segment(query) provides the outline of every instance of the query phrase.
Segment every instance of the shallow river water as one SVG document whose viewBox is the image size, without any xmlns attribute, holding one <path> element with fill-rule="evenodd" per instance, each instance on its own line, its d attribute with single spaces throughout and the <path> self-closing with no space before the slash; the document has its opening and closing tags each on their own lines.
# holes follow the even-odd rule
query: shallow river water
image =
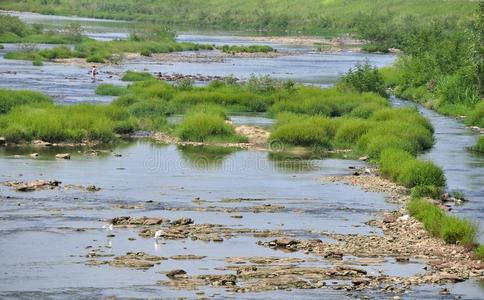
<svg viewBox="0 0 484 300">
<path fill-rule="evenodd" d="M 155 216 L 170 218 L 191 217 L 198 223 L 213 223 L 235 228 L 282 230 L 292 237 L 326 239 L 319 232 L 378 234 L 382 233 L 364 223 L 397 206 L 386 202 L 383 194 L 364 192 L 356 187 L 321 181 L 324 176 L 351 174 L 350 166 L 365 166 L 362 162 L 331 157 L 307 159 L 288 159 L 256 151 L 184 147 L 156 144 L 143 140 L 133 140 L 116 146 L 109 152 L 95 156 L 84 155 L 82 148 L 69 160 L 55 160 L 54 155 L 62 151 L 0 148 L 0 181 L 45 179 L 61 181 L 66 184 L 99 186 L 101 190 L 93 193 L 75 189 L 47 190 L 21 194 L 0 184 L 0 298 L 25 298 L 78 299 L 108 297 L 196 297 L 193 291 L 180 291 L 161 286 L 157 282 L 166 278 L 161 272 L 182 268 L 190 274 L 218 274 L 226 257 L 243 256 L 311 257 L 316 260 L 305 264 L 321 266 L 331 265 L 329 261 L 300 252 L 286 253 L 259 246 L 255 243 L 272 239 L 240 235 L 220 243 L 186 240 L 169 240 L 157 241 L 139 237 L 136 230 L 115 228 L 112 232 L 103 228 L 111 218 L 121 216 Z M 147 59 L 129 62 L 117 67 L 107 67 L 100 70 L 119 73 L 129 69 L 224 76 L 231 74 L 244 80 L 252 74 L 268 74 L 277 78 L 290 78 L 300 82 L 328 86 L 358 62 L 366 59 L 379 66 L 391 64 L 395 58 L 390 55 L 373 55 L 345 52 L 333 54 L 314 53 L 301 47 L 299 54 L 270 58 L 231 58 L 221 62 L 161 62 Z M 465 148 L 476 140 L 477 136 L 459 122 L 419 108 L 432 122 L 436 130 L 436 146 L 422 157 L 435 161 L 445 169 L 450 190 L 461 189 L 470 200 L 454 210 L 475 220 L 483 220 L 484 206 L 484 158 L 470 155 Z M 8 44 L 0 53 L 0 86 L 19 89 L 35 89 L 53 96 L 58 103 L 95 102 L 109 102 L 113 98 L 96 96 L 85 67 L 47 63 L 42 67 L 33 67 L 30 62 L 3 59 L 3 54 L 16 46 Z M 132 250 L 166 257 L 182 254 L 206 255 L 203 260 L 167 260 L 146 271 L 111 267 L 85 265 L 90 247 L 101 247 L 108 254 L 122 255 Z M 333 299 L 350 297 L 346 292 L 326 289 L 240 294 L 228 294 L 222 289 L 205 289 L 206 295 L 215 298 L 265 299 L 269 297 Z M 88 32 L 106 39 L 122 36 L 124 31 L 112 25 L 104 26 L 104 21 L 21 14 L 22 18 L 33 22 L 45 22 L 53 26 L 74 20 L 81 21 L 89 28 Z M 382 269 L 386 274 L 408 276 L 425 271 L 419 261 L 402 264 L 389 257 L 381 263 L 363 267 L 373 274 Z M 452 293 L 447 298 L 481 299 L 484 291 L 477 282 L 469 281 L 449 286 Z M 198 42 L 227 44 L 248 42 L 242 37 L 223 35 L 191 34 L 180 35 L 180 39 Z M 440 285 L 415 288 L 402 298 L 439 298 Z M 270 126 L 272 121 L 262 116 L 241 115 L 232 117 L 234 123 Z M 253 208 L 264 204 L 283 205 L 281 209 L 270 212 L 253 213 Z M 109 78 L 101 73 L 102 82 L 122 84 L 117 75 Z M 389 298 L 384 292 L 366 295 L 375 298 Z M 405 101 L 394 99 L 394 105 L 411 105 Z M 33 159 L 27 155 L 39 151 L 39 158 Z M 352 263 L 355 258 L 345 257 L 346 263 Z M 291 46 L 278 45 L 283 51 Z M 232 210 L 243 218 L 235 218 Z"/>
</svg>

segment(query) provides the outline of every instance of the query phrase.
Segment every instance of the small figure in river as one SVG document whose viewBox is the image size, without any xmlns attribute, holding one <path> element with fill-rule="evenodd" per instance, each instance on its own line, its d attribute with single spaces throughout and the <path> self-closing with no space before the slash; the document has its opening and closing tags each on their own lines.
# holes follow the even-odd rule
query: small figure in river
<svg viewBox="0 0 484 300">
<path fill-rule="evenodd" d="M 90 73 L 93 84 L 96 80 L 97 70 L 96 66 L 92 66 Z"/>
</svg>

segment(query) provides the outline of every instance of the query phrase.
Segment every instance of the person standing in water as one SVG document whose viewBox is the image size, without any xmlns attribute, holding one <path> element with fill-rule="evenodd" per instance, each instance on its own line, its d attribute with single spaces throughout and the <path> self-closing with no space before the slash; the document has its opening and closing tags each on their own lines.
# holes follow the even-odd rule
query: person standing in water
<svg viewBox="0 0 484 300">
<path fill-rule="evenodd" d="M 90 73 L 93 84 L 96 80 L 97 70 L 96 66 L 92 66 L 91 71 Z"/>
</svg>

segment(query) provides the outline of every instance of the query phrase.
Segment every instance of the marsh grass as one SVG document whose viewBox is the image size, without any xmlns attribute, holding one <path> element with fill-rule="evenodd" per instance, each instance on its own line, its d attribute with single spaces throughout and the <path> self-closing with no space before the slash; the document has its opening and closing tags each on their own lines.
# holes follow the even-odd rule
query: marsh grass
<svg viewBox="0 0 484 300">
<path fill-rule="evenodd" d="M 127 71 L 123 76 L 121 79 L 123 81 L 132 81 L 130 82 L 137 81 L 143 81 L 151 79 L 155 79 L 154 78 L 150 73 L 143 72 Z"/>
<path fill-rule="evenodd" d="M 224 118 L 219 115 L 215 115 L 203 112 L 195 112 L 185 116 L 183 120 L 178 127 L 176 131 L 178 135 L 182 140 L 200 142 L 247 142 L 247 138 L 237 135 L 232 127 L 225 122 Z"/>
<path fill-rule="evenodd" d="M 470 245 L 474 245 L 476 240 L 478 229 L 477 224 L 466 219 L 462 219 L 447 214 L 434 204 L 419 198 L 414 198 L 408 203 L 407 208 L 412 216 L 423 223 L 425 228 L 434 236 L 443 238 L 445 242 L 452 244 Z"/>
<path fill-rule="evenodd" d="M 84 104 L 68 106 L 57 106 L 50 104 L 42 105 L 19 106 L 13 109 L 7 114 L 0 117 L 0 135 L 4 136 L 7 141 L 16 143 L 33 141 L 37 139 L 53 143 L 60 142 L 72 142 L 93 141 L 105 143 L 112 142 L 116 139 L 115 133 L 128 133 L 133 132 L 136 128 L 136 124 L 135 120 L 131 119 L 127 111 L 113 106 L 95 105 Z"/>
<path fill-rule="evenodd" d="M 242 46 L 236 45 L 225 45 L 216 48 L 225 53 L 264 53 L 275 52 L 277 51 L 273 48 L 269 46 L 263 45 L 247 45 L 249 46 L 241 45 Z"/>
<path fill-rule="evenodd" d="M 480 137 L 476 144 L 471 147 L 470 150 L 476 153 L 484 154 L 484 137 Z"/>
<path fill-rule="evenodd" d="M 51 104 L 53 99 L 41 93 L 31 91 L 23 90 L 10 90 L 0 89 L 0 116 L 9 112 L 12 108 L 23 105 Z"/>
<path fill-rule="evenodd" d="M 111 84 L 102 84 L 98 86 L 97 87 L 95 93 L 99 95 L 114 96 L 119 96 L 125 93 L 126 89 L 125 87 L 113 85 Z"/>
</svg>

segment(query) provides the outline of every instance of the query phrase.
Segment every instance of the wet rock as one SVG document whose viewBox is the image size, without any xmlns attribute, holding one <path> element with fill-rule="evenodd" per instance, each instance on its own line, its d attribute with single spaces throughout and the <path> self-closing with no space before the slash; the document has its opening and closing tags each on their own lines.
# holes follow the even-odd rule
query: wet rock
<svg viewBox="0 0 484 300">
<path fill-rule="evenodd" d="M 5 146 L 6 144 L 6 139 L 4 137 L 0 137 L 0 146 Z"/>
<path fill-rule="evenodd" d="M 86 187 L 86 190 L 90 192 L 96 192 L 101 190 L 101 188 L 97 187 L 94 185 L 90 185 Z"/>
<path fill-rule="evenodd" d="M 268 213 L 278 212 L 284 209 L 285 207 L 281 205 L 265 204 L 264 205 L 256 206 L 252 207 L 251 210 L 255 213 L 265 212 Z"/>
<path fill-rule="evenodd" d="M 37 153 L 31 153 L 29 156 L 33 158 L 38 158 L 39 154 Z"/>
<path fill-rule="evenodd" d="M 395 258 L 396 262 L 405 263 L 410 261 L 411 260 L 407 257 L 397 257 Z"/>
<path fill-rule="evenodd" d="M 123 256 L 116 257 L 111 261 L 108 262 L 109 265 L 116 267 L 124 267 L 140 269 L 147 269 L 152 267 L 156 264 L 160 264 L 159 263 L 167 258 L 152 255 L 142 252 L 129 252 Z"/>
<path fill-rule="evenodd" d="M 241 219 L 244 217 L 241 215 L 232 215 L 229 217 L 234 218 Z"/>
<path fill-rule="evenodd" d="M 188 255 L 174 255 L 176 256 L 171 256 L 170 259 L 177 260 L 200 260 L 206 258 L 206 256 Z"/>
<path fill-rule="evenodd" d="M 62 159 L 69 160 L 71 157 L 72 156 L 68 153 L 64 153 L 60 154 L 56 154 L 55 158 L 56 157 L 58 159 Z"/>
<path fill-rule="evenodd" d="M 363 157 L 359 157 L 358 160 L 362 161 L 366 161 L 370 158 L 367 156 L 361 156 Z"/>
<path fill-rule="evenodd" d="M 185 218 L 181 218 L 176 220 L 171 223 L 173 225 L 187 225 L 195 223 L 193 219 L 184 217 Z"/>
<path fill-rule="evenodd" d="M 166 275 L 168 278 L 173 279 L 182 278 L 186 277 L 187 272 L 181 269 L 174 269 L 176 270 L 169 271 Z"/>
<path fill-rule="evenodd" d="M 136 218 L 127 216 L 123 216 L 121 217 L 117 217 L 112 219 L 111 222 L 114 226 L 130 226 L 128 225 L 137 226 L 152 226 L 159 225 L 165 222 L 168 222 L 169 220 L 159 217 L 144 217 Z"/>
<path fill-rule="evenodd" d="M 54 188 L 58 187 L 61 183 L 60 181 L 54 180 L 50 181 L 42 180 L 37 180 L 29 182 L 13 181 L 4 182 L 4 185 L 11 187 L 13 187 L 16 191 L 21 192 L 26 192 L 40 190 L 50 188 Z"/>
<path fill-rule="evenodd" d="M 357 278 L 352 280 L 352 284 L 358 286 L 362 285 L 366 285 L 370 283 L 370 280 L 366 278 Z"/>
</svg>

